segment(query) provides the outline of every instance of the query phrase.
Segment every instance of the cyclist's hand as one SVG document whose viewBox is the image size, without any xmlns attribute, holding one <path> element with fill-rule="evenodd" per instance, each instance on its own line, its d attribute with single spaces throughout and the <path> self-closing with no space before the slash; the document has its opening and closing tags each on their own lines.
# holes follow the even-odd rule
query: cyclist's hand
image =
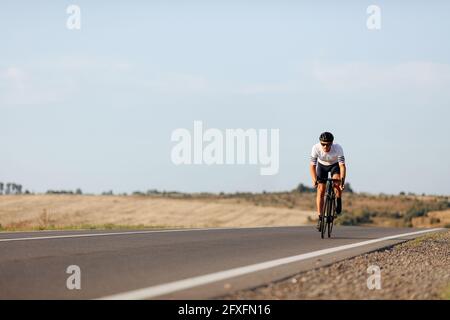
<svg viewBox="0 0 450 320">
<path fill-rule="evenodd" d="M 313 181 L 313 187 L 316 188 L 318 187 L 318 180 L 317 179 Z"/>
<path fill-rule="evenodd" d="M 345 188 L 345 184 L 341 184 L 340 188 L 342 192 Z"/>
</svg>

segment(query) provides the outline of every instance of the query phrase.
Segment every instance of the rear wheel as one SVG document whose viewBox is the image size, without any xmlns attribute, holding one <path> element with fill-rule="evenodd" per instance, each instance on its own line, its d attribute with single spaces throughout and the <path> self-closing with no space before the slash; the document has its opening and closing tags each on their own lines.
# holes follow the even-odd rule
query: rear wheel
<svg viewBox="0 0 450 320">
<path fill-rule="evenodd" d="M 321 238 L 324 238 L 325 233 L 327 224 L 328 217 L 327 216 L 327 208 L 329 204 L 328 203 L 328 197 L 325 198 L 325 199 L 323 208 L 321 216 L 322 216 L 321 224 L 320 228 L 321 234 Z"/>
<path fill-rule="evenodd" d="M 328 236 L 330 239 L 332 231 L 334 222 L 334 217 L 335 203 L 334 199 L 329 198 L 329 205 L 328 212 L 327 217 L 328 215 Z"/>
</svg>

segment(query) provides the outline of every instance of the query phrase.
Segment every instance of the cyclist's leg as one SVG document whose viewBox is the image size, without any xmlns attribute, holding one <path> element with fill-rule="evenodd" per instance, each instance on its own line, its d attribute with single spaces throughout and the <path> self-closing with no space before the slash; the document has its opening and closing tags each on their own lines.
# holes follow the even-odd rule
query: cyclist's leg
<svg viewBox="0 0 450 320">
<path fill-rule="evenodd" d="M 317 189 L 317 193 L 316 202 L 317 212 L 320 217 L 323 207 L 324 203 L 324 197 L 326 189 L 326 183 L 319 183 Z"/>
<path fill-rule="evenodd" d="M 320 230 L 321 214 L 324 204 L 324 197 L 326 189 L 326 184 L 324 183 L 319 183 L 317 189 L 316 203 L 318 215 L 317 228 L 317 230 L 321 231 Z"/>
<path fill-rule="evenodd" d="M 318 183 L 316 199 L 316 205 L 318 216 L 319 217 L 320 217 L 324 204 L 324 197 L 326 189 L 326 182 L 328 177 L 329 167 L 319 163 L 318 162 L 316 171 L 317 175 Z M 319 226 L 320 221 L 319 219 L 318 224 Z"/>
<path fill-rule="evenodd" d="M 337 183 L 336 180 L 333 184 L 334 189 L 336 197 L 339 198 L 340 198 L 342 194 L 342 190 L 340 188 L 340 184 L 339 180 Z M 336 174 L 332 176 L 332 179 L 335 179 L 340 180 L 340 175 L 338 174 Z"/>
</svg>

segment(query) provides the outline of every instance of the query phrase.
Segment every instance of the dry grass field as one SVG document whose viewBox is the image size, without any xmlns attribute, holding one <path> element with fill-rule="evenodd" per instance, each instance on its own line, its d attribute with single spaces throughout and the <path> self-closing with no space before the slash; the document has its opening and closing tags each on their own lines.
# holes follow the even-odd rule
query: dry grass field
<svg viewBox="0 0 450 320">
<path fill-rule="evenodd" d="M 14 196 L 0 196 L 0 223 L 3 230 L 51 229 L 68 228 L 125 227 L 152 227 L 157 228 L 168 227 L 172 228 L 189 227 L 239 227 L 300 225 L 308 223 L 308 218 L 314 213 L 310 211 L 268 206 L 261 207 L 253 204 L 217 200 L 173 199 L 158 197 L 134 196 L 98 196 L 76 195 L 14 195 Z"/>
<path fill-rule="evenodd" d="M 294 226 L 315 223 L 315 194 L 308 192 L 284 192 L 255 194 L 247 193 L 225 194 L 191 194 L 171 193 L 152 195 L 119 196 L 115 195 L 58 195 L 52 194 L 30 195 L 0 195 L 0 230 L 18 230 L 118 228 L 181 228 L 204 227 L 246 227 L 269 226 Z M 358 193 L 346 193 L 344 199 L 344 211 L 337 223 L 345 225 L 376 225 L 390 227 L 450 227 L 450 211 L 449 198 L 444 196 L 386 195 L 374 195 Z"/>
</svg>

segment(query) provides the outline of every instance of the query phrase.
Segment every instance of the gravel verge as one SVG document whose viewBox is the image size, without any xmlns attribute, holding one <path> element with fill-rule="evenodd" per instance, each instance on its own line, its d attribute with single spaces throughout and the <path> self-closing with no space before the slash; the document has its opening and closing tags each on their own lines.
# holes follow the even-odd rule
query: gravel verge
<svg viewBox="0 0 450 320">
<path fill-rule="evenodd" d="M 285 280 L 250 290 L 240 291 L 220 299 L 283 300 L 312 299 L 390 299 L 421 300 L 450 299 L 450 230 L 427 235 L 389 248 L 348 259 L 323 267 L 298 274 Z M 368 289 L 368 281 L 373 287 L 377 283 L 374 274 L 368 272 L 369 266 L 378 266 L 380 273 L 380 289 Z"/>
</svg>

